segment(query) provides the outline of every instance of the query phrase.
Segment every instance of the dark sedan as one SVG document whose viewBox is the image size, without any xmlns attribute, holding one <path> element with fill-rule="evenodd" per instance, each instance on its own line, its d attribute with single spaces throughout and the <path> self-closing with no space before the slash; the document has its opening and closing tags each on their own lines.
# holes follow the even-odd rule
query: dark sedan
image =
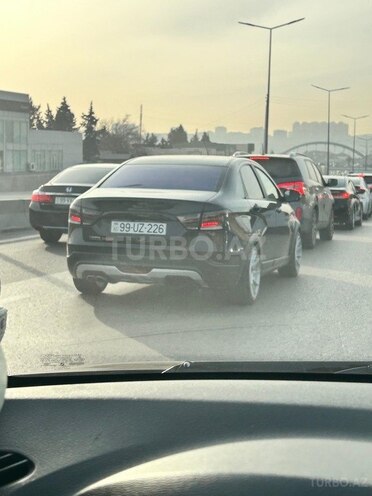
<svg viewBox="0 0 372 496">
<path fill-rule="evenodd" d="M 334 209 L 335 223 L 344 224 L 351 230 L 356 226 L 361 226 L 363 221 L 363 208 L 357 191 L 351 179 L 352 178 L 341 176 L 324 176 L 328 186 L 330 189 L 334 199 Z"/>
<path fill-rule="evenodd" d="M 31 226 L 39 232 L 41 238 L 47 243 L 57 243 L 63 233 L 67 233 L 68 227 L 68 212 L 70 204 L 81 194 L 88 190 L 101 179 L 119 165 L 117 164 L 83 164 L 70 167 L 64 170 L 58 174 L 46 184 L 41 186 L 33 192 L 29 209 L 29 217 Z"/>
<path fill-rule="evenodd" d="M 83 293 L 97 294 L 104 290 L 107 284 L 123 281 L 142 283 L 172 282 L 190 280 L 202 286 L 225 290 L 234 301 L 243 304 L 255 302 L 259 291 L 262 274 L 278 269 L 282 276 L 298 276 L 302 251 L 299 223 L 289 202 L 299 200 L 299 193 L 292 190 L 281 192 L 271 178 L 260 165 L 244 158 L 193 156 L 161 156 L 136 158 L 128 161 L 89 191 L 74 201 L 70 208 L 67 256 L 68 266 L 76 288 Z"/>
</svg>

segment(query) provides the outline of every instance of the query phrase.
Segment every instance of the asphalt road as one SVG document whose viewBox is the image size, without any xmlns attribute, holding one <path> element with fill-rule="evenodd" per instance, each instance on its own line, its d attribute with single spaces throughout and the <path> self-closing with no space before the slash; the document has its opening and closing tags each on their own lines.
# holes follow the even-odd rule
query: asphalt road
<svg viewBox="0 0 372 496">
<path fill-rule="evenodd" d="M 332 242 L 319 242 L 315 250 L 305 251 L 300 276 L 296 279 L 282 279 L 275 273 L 264 278 L 258 300 L 253 307 L 239 307 L 226 303 L 212 292 L 181 287 L 146 286 L 123 283 L 109 286 L 99 297 L 83 297 L 76 291 L 66 268 L 64 239 L 54 247 L 48 247 L 37 238 L 0 243 L 0 275 L 2 282 L 1 304 L 9 309 L 8 328 L 3 342 L 10 374 L 50 370 L 59 362 L 66 367 L 71 361 L 80 360 L 89 366 L 93 364 L 173 360 L 372 360 L 372 220 L 354 231 L 338 230 Z"/>
</svg>

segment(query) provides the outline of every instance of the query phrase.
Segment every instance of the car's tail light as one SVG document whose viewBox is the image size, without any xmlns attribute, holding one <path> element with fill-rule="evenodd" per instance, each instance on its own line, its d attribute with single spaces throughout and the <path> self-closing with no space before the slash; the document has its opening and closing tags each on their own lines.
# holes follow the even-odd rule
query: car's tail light
<svg viewBox="0 0 372 496">
<path fill-rule="evenodd" d="M 277 186 L 281 189 L 289 189 L 297 191 L 300 195 L 305 195 L 307 190 L 303 181 L 289 181 L 291 182 L 286 182 L 278 183 Z"/>
<path fill-rule="evenodd" d="M 350 195 L 348 192 L 344 191 L 340 192 L 332 192 L 332 194 L 334 198 L 347 199 L 351 196 Z"/>
<path fill-rule="evenodd" d="M 37 203 L 52 203 L 53 201 L 53 196 L 49 194 L 44 193 L 38 190 L 34 190 L 31 197 L 31 201 Z"/>
<path fill-rule="evenodd" d="M 69 223 L 72 224 L 82 224 L 81 203 L 79 200 L 75 200 L 71 205 L 69 211 Z"/>
<path fill-rule="evenodd" d="M 212 212 L 204 213 L 201 220 L 200 225 L 200 230 L 219 230 L 223 229 L 226 221 L 227 213 L 226 211 L 219 211 L 217 212 Z"/>
<path fill-rule="evenodd" d="M 302 208 L 301 207 L 297 207 L 295 211 L 295 214 L 298 220 L 300 221 L 302 220 L 303 212 Z"/>
<path fill-rule="evenodd" d="M 191 215 L 178 216 L 178 219 L 183 225 L 186 229 L 195 230 L 199 229 L 200 218 L 201 214 L 189 214 Z"/>
</svg>

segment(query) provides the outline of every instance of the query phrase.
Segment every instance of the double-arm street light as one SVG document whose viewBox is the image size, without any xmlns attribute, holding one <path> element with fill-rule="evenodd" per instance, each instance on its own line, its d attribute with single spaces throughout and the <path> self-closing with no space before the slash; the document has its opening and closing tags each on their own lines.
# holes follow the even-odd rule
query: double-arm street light
<svg viewBox="0 0 372 496">
<path fill-rule="evenodd" d="M 326 88 L 316 85 L 312 84 L 313 87 L 326 92 L 328 93 L 328 115 L 327 136 L 327 175 L 329 174 L 330 168 L 330 129 L 331 109 L 331 93 L 349 89 L 351 88 L 349 87 L 334 88 L 330 89 Z"/>
<path fill-rule="evenodd" d="M 352 171 L 354 172 L 355 151 L 356 141 L 356 122 L 357 120 L 369 117 L 369 115 L 364 115 L 356 117 L 343 114 L 342 113 L 343 117 L 353 120 L 354 124 L 353 133 L 353 146 L 352 165 Z"/>
<path fill-rule="evenodd" d="M 368 144 L 372 139 L 372 137 L 361 137 L 361 136 L 357 138 L 365 142 L 365 171 L 367 171 L 368 160 L 369 148 Z"/>
<path fill-rule="evenodd" d="M 271 63 L 272 41 L 272 34 L 273 30 L 293 24 L 301 21 L 306 18 L 301 18 L 295 20 L 278 25 L 272 27 L 264 26 L 248 22 L 243 22 L 239 21 L 239 23 L 247 26 L 259 28 L 264 29 L 269 31 L 269 50 L 268 73 L 267 95 L 266 98 L 265 122 L 264 131 L 264 153 L 268 153 L 268 147 L 269 125 L 269 120 L 270 98 L 271 74 Z"/>
</svg>

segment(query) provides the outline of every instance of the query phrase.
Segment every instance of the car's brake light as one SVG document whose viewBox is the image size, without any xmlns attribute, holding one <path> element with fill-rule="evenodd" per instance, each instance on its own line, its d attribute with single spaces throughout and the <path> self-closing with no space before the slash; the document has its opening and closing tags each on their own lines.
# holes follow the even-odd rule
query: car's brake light
<svg viewBox="0 0 372 496">
<path fill-rule="evenodd" d="M 72 224 L 82 224 L 81 204 L 81 200 L 75 200 L 71 205 L 69 211 L 69 223 Z"/>
<path fill-rule="evenodd" d="M 31 201 L 37 203 L 52 203 L 53 201 L 53 196 L 39 191 L 40 190 L 36 190 L 32 192 Z"/>
<path fill-rule="evenodd" d="M 347 199 L 351 196 L 350 195 L 348 192 L 344 191 L 342 192 L 332 192 L 332 194 L 334 198 Z"/>
<path fill-rule="evenodd" d="M 225 211 L 220 211 L 216 212 L 212 212 L 204 213 L 201 220 L 200 226 L 200 230 L 220 230 L 224 228 L 227 212 Z"/>
<path fill-rule="evenodd" d="M 302 220 L 303 212 L 302 208 L 301 207 L 297 207 L 295 211 L 295 214 L 298 220 L 300 221 Z"/>
<path fill-rule="evenodd" d="M 70 213 L 69 220 L 70 223 L 77 224 L 81 224 L 81 216 L 74 214 Z"/>
<path fill-rule="evenodd" d="M 307 190 L 303 181 L 288 181 L 290 182 L 286 182 L 278 183 L 277 186 L 281 189 L 289 189 L 297 191 L 300 195 L 305 195 Z"/>
<path fill-rule="evenodd" d="M 270 157 L 262 155 L 263 156 L 258 156 L 259 155 L 255 156 L 251 156 L 249 157 L 250 159 L 255 161 L 258 160 L 269 160 L 270 158 Z"/>
</svg>

